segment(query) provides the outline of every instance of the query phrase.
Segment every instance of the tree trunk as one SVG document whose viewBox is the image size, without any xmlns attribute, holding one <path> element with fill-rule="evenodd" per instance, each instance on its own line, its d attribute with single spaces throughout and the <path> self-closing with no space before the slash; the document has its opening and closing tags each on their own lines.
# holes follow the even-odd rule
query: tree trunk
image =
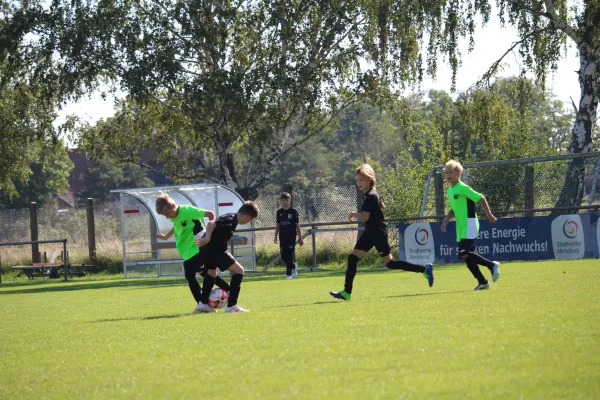
<svg viewBox="0 0 600 400">
<path fill-rule="evenodd" d="M 579 46 L 580 58 L 579 80 L 581 95 L 574 125 L 572 131 L 571 142 L 569 151 L 573 154 L 587 153 L 591 150 L 593 126 L 596 120 L 599 97 L 600 75 L 598 68 L 599 55 L 589 45 Z M 564 183 L 555 207 L 580 206 L 584 195 L 585 158 L 577 158 L 569 161 Z M 553 211 L 552 215 L 576 213 L 576 209 L 570 210 Z"/>
</svg>

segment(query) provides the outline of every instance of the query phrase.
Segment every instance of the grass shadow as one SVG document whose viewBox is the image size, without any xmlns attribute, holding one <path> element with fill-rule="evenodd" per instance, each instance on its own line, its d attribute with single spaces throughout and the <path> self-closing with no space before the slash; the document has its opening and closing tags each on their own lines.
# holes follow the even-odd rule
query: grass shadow
<svg viewBox="0 0 600 400">
<path fill-rule="evenodd" d="M 133 321 L 137 320 L 142 321 L 150 320 L 165 319 L 170 319 L 183 317 L 193 315 L 189 313 L 181 313 L 179 314 L 168 314 L 155 316 L 141 317 L 120 318 L 108 319 L 103 319 L 94 321 L 90 321 L 87 323 L 115 322 L 126 321 Z"/>
</svg>

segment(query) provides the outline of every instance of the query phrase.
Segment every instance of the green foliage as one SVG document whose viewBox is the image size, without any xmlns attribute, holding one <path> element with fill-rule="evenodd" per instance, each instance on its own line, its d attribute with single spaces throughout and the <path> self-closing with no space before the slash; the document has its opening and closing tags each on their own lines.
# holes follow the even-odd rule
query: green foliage
<svg viewBox="0 0 600 400">
<path fill-rule="evenodd" d="M 91 163 L 88 169 L 82 178 L 85 184 L 85 189 L 81 194 L 82 197 L 89 197 L 101 202 L 110 197 L 110 190 L 126 188 L 153 187 L 154 183 L 147 175 L 147 170 L 135 164 L 129 164 L 121 165 L 111 161 L 104 161 L 100 160 Z"/>
<path fill-rule="evenodd" d="M 23 158 L 30 161 L 27 167 L 21 166 L 19 173 L 30 174 L 26 180 L 16 179 L 13 183 L 14 192 L 9 190 L 0 193 L 0 208 L 27 208 L 30 202 L 36 202 L 38 206 L 42 206 L 55 195 L 65 192 L 69 186 L 67 179 L 73 167 L 64 145 L 60 142 L 52 142 L 34 141 L 27 149 L 23 149 L 25 153 Z M 14 193 L 19 195 L 10 196 Z"/>
</svg>

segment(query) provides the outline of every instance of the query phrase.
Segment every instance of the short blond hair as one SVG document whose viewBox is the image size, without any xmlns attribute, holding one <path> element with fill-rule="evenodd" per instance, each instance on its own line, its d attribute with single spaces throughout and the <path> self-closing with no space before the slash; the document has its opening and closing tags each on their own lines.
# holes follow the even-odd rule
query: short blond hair
<svg viewBox="0 0 600 400">
<path fill-rule="evenodd" d="M 361 165 L 355 169 L 355 174 L 358 174 L 370 180 L 371 182 L 371 188 L 374 188 L 376 185 L 376 177 L 374 169 L 368 164 L 363 164 Z"/>
<path fill-rule="evenodd" d="M 464 173 L 463 172 L 463 167 L 460 162 L 453 160 L 449 160 L 449 161 L 445 163 L 444 168 L 445 171 L 450 170 L 455 171 L 459 171 L 460 174 Z"/>
<path fill-rule="evenodd" d="M 172 208 L 175 203 L 170 197 L 168 194 L 164 193 L 165 194 L 162 194 L 157 197 L 155 206 L 156 208 L 156 212 L 160 215 L 164 215 L 165 212 Z"/>
</svg>

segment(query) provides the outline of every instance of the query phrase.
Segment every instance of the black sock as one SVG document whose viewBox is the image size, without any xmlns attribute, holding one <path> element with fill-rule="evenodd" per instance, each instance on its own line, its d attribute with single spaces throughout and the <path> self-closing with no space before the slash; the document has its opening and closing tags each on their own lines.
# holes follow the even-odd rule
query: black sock
<svg viewBox="0 0 600 400">
<path fill-rule="evenodd" d="M 228 291 L 230 290 L 230 286 L 229 283 L 219 276 L 217 276 L 214 283 L 215 285 L 223 290 Z M 207 275 L 206 271 L 201 273 L 201 276 L 205 278 Z"/>
<path fill-rule="evenodd" d="M 344 288 L 345 291 L 350 294 L 352 293 L 353 283 L 357 270 L 357 265 L 360 259 L 356 255 L 352 254 L 348 256 L 348 264 L 346 272 Z"/>
<path fill-rule="evenodd" d="M 421 265 L 411 263 L 406 261 L 396 260 L 392 260 L 386 264 L 387 268 L 392 269 L 400 269 L 402 270 L 414 272 L 421 273 L 425 272 L 425 267 Z"/>
<path fill-rule="evenodd" d="M 188 270 L 186 271 L 185 272 L 185 277 L 188 282 L 189 287 L 192 294 L 197 304 L 201 301 L 201 289 L 198 281 L 196 278 L 196 272 L 194 271 Z"/>
<path fill-rule="evenodd" d="M 240 291 L 241 291 L 241 283 L 243 279 L 244 275 L 242 274 L 234 274 L 231 278 L 231 282 L 230 293 L 227 306 L 232 307 L 237 304 L 238 299 Z"/>
<path fill-rule="evenodd" d="M 487 259 L 476 253 L 470 252 L 466 260 L 469 262 L 475 263 L 478 265 L 486 266 L 491 271 L 493 267 L 493 262 Z"/>
<path fill-rule="evenodd" d="M 208 274 L 204 275 L 204 280 L 202 290 L 202 298 L 201 302 L 204 304 L 208 304 L 208 299 L 211 291 L 212 291 L 215 281 L 216 278 L 213 277 Z"/>
<path fill-rule="evenodd" d="M 484 284 L 488 283 L 488 282 L 481 272 L 477 263 L 470 261 L 467 257 L 466 263 L 468 268 L 473 275 L 477 280 L 479 284 Z"/>
</svg>

